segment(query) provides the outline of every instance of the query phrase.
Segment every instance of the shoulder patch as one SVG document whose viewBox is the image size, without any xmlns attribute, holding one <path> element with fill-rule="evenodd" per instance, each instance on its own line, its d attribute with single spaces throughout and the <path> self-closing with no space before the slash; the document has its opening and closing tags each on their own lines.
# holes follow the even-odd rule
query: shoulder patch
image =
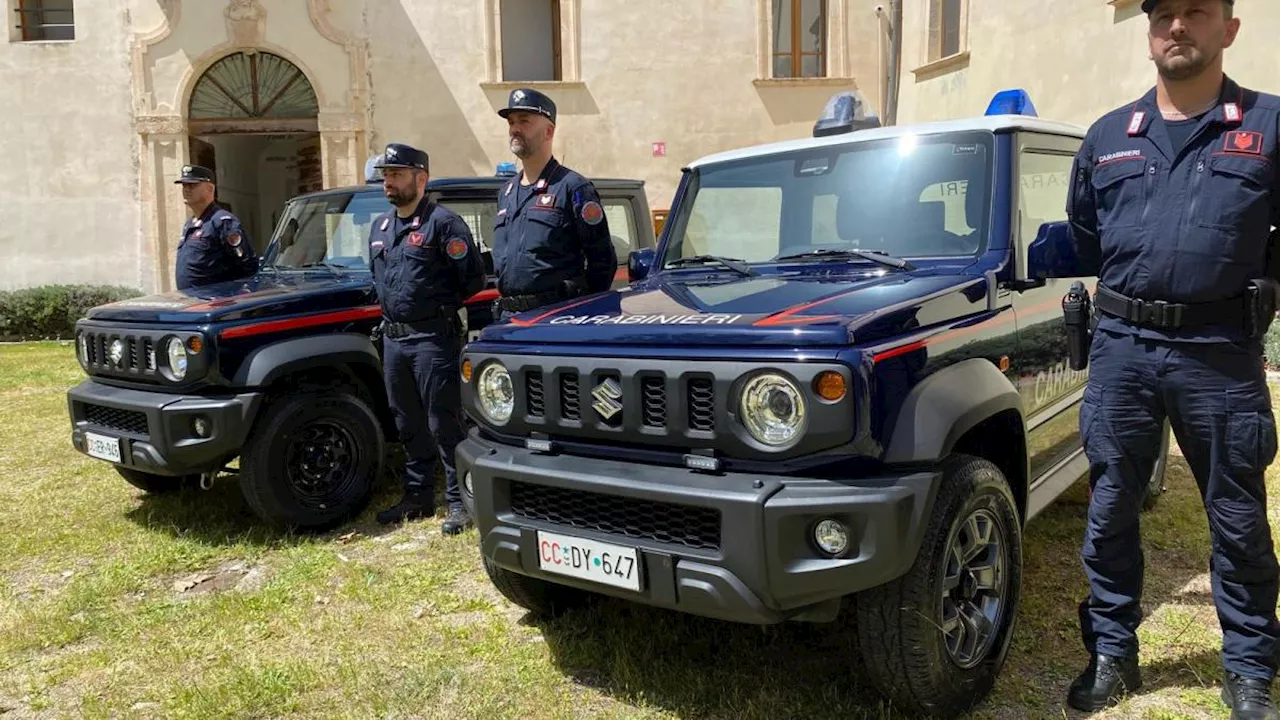
<svg viewBox="0 0 1280 720">
<path fill-rule="evenodd" d="M 582 217 L 585 222 L 590 225 L 597 225 L 604 219 L 605 215 L 603 210 L 600 204 L 593 200 L 583 205 L 581 212 Z"/>
<path fill-rule="evenodd" d="M 446 242 L 446 253 L 451 259 L 460 260 L 467 256 L 469 249 L 467 244 L 463 239 L 457 238 L 452 238 Z"/>
</svg>

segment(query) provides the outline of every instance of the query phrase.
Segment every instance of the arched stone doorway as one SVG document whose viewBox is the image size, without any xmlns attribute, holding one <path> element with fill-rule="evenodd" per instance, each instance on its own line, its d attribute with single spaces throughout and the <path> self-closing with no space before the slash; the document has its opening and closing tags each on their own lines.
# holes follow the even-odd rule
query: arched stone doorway
<svg viewBox="0 0 1280 720">
<path fill-rule="evenodd" d="M 228 54 L 210 65 L 193 85 L 187 109 L 190 162 L 215 169 L 218 180 L 217 202 L 237 214 L 256 250 L 264 250 L 285 201 L 296 194 L 322 189 L 323 182 L 318 99 L 312 84 L 298 67 L 280 55 L 264 51 L 247 50 Z"/>
</svg>

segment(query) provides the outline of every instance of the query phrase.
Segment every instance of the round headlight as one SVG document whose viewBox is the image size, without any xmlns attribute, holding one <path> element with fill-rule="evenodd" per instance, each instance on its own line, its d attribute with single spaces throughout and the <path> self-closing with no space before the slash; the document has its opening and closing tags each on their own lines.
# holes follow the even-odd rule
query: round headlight
<svg viewBox="0 0 1280 720">
<path fill-rule="evenodd" d="M 751 379 L 745 386 L 741 400 L 741 409 L 744 425 L 755 439 L 767 445 L 778 446 L 787 444 L 794 440 L 803 427 L 806 411 L 805 400 L 799 388 L 789 380 L 777 374 L 764 374 Z"/>
<path fill-rule="evenodd" d="M 514 404 L 514 391 L 511 378 L 507 370 L 500 363 L 491 363 L 483 368 L 476 385 L 482 411 L 492 421 L 499 424 L 506 423 L 512 415 Z"/>
<path fill-rule="evenodd" d="M 181 380 L 184 378 L 187 371 L 187 365 L 188 357 L 186 347 L 181 339 L 176 337 L 170 339 L 167 345 L 168 363 L 171 371 L 176 380 Z"/>
</svg>

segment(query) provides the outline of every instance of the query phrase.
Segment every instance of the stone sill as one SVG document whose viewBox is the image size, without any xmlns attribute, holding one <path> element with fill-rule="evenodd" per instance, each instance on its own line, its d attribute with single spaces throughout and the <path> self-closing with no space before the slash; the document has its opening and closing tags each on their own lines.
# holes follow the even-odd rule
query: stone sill
<svg viewBox="0 0 1280 720">
<path fill-rule="evenodd" d="M 1139 4 L 1140 0 L 1108 0 L 1108 4 L 1112 6 L 1116 9 L 1122 9 L 1130 6 Z"/>
<path fill-rule="evenodd" d="M 856 86 L 856 79 L 852 77 L 814 77 L 812 78 L 779 78 L 757 79 L 753 80 L 753 86 L 763 88 L 804 87 L 835 87 Z"/>
<path fill-rule="evenodd" d="M 502 90 L 506 91 L 524 88 L 539 90 L 553 90 L 586 89 L 586 83 L 582 81 L 498 81 L 494 82 L 481 82 L 480 87 L 485 90 Z"/>
<path fill-rule="evenodd" d="M 916 68 L 912 72 L 918 79 L 924 76 L 929 76 L 940 74 L 945 71 L 961 68 L 967 66 L 970 59 L 970 52 L 966 50 L 961 52 L 926 64 Z"/>
<path fill-rule="evenodd" d="M 8 43 L 15 46 L 25 46 L 42 45 L 46 46 L 53 45 L 66 45 L 76 43 L 77 39 L 63 40 L 22 40 L 12 40 Z"/>
</svg>

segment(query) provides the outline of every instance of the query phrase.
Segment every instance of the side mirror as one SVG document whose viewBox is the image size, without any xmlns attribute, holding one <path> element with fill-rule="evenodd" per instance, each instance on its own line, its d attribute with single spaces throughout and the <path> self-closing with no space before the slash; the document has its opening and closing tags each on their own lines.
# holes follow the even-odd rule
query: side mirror
<svg viewBox="0 0 1280 720">
<path fill-rule="evenodd" d="M 1039 229 L 1035 240 L 1028 246 L 1027 269 L 1027 281 L 1039 284 L 1048 278 L 1066 278 L 1079 277 L 1083 275 L 1078 266 L 1078 261 L 1068 222 L 1043 223 Z"/>
<path fill-rule="evenodd" d="M 637 251 L 630 252 L 628 258 L 628 278 L 629 282 L 636 282 L 647 277 L 652 268 L 654 262 L 656 258 L 656 250 L 648 248 Z"/>
</svg>

